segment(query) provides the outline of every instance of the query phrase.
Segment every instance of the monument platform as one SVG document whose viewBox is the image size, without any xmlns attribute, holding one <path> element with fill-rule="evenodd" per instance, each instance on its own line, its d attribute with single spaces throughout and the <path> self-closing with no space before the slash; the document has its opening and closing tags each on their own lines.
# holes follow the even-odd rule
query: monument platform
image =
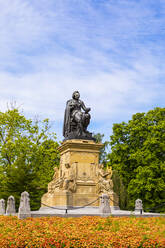
<svg viewBox="0 0 165 248">
<path fill-rule="evenodd" d="M 99 165 L 99 157 L 100 149 L 104 146 L 100 143 L 97 143 L 92 140 L 83 140 L 74 139 L 72 140 L 65 140 L 59 148 L 60 156 L 60 165 L 59 169 L 55 168 L 55 173 L 52 181 L 48 185 L 48 192 L 44 194 L 41 200 L 41 207 L 42 209 L 47 206 L 53 207 L 58 206 L 66 208 L 72 207 L 89 205 L 94 206 L 99 206 L 99 196 L 103 193 L 107 193 L 110 197 L 110 206 L 117 207 L 118 209 L 118 199 L 117 195 L 113 192 L 112 173 L 111 169 L 108 171 L 104 170 L 103 165 Z"/>
</svg>

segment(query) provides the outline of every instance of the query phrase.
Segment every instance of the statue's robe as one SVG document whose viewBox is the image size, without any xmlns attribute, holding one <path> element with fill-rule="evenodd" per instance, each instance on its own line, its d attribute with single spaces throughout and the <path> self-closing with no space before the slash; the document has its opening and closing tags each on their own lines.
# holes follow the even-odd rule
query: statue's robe
<svg viewBox="0 0 165 248">
<path fill-rule="evenodd" d="M 86 108 L 82 100 L 75 101 L 74 99 L 71 99 L 67 101 L 66 106 L 64 117 L 63 131 L 63 135 L 66 139 L 68 137 L 72 130 L 71 129 L 71 123 L 72 125 L 73 121 L 75 122 L 79 122 L 75 119 L 81 118 L 80 119 L 79 121 L 83 121 L 82 125 L 85 129 L 89 123 L 90 117 L 90 115 L 81 111 L 82 108 L 84 111 L 88 111 L 91 109 Z M 87 118 L 88 120 L 87 125 L 85 122 Z"/>
<path fill-rule="evenodd" d="M 70 103 L 72 102 L 72 98 L 71 100 L 68 100 L 66 104 L 66 108 L 65 110 L 64 117 L 63 132 L 63 136 L 66 137 L 67 137 L 70 132 L 70 127 L 71 119 L 70 121 L 71 117 L 71 108 Z"/>
</svg>

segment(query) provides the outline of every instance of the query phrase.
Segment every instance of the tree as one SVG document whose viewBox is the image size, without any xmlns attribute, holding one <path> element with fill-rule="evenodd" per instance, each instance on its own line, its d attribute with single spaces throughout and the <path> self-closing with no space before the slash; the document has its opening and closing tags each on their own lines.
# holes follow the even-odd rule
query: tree
<svg viewBox="0 0 165 248">
<path fill-rule="evenodd" d="M 113 125 L 113 134 L 109 143 L 112 151 L 108 155 L 109 164 L 112 165 L 113 169 L 117 170 L 128 192 L 128 207 L 133 208 L 135 200 L 140 197 L 143 201 L 144 207 L 146 210 L 153 209 L 165 202 L 165 108 L 156 108 L 146 113 L 138 113 L 132 116 L 132 120 L 128 121 L 128 123 L 122 122 L 123 123 Z M 164 205 L 156 210 L 165 211 L 165 205 Z"/>
<path fill-rule="evenodd" d="M 40 198 L 46 191 L 48 182 L 50 182 L 54 172 L 54 166 L 58 166 L 59 162 L 59 158 L 58 145 L 55 133 L 49 133 L 50 128 L 48 119 L 41 121 L 33 121 L 25 118 L 23 114 L 19 113 L 18 109 L 14 108 L 5 112 L 6 113 L 0 112 L 0 198 L 7 199 L 9 195 L 13 195 L 15 197 L 18 207 L 20 195 L 25 190 L 29 192 L 31 200 L 31 205 L 32 209 L 38 209 L 40 205 Z"/>
<path fill-rule="evenodd" d="M 113 181 L 113 188 L 114 192 L 118 195 L 119 199 L 119 205 L 121 209 L 125 209 L 127 205 L 127 194 L 126 189 L 123 184 L 121 177 L 119 175 L 118 171 L 114 170 L 113 171 L 112 179 Z M 109 142 L 107 141 L 103 142 L 104 134 L 96 133 L 98 134 L 93 134 L 94 139 L 95 138 L 97 143 L 103 143 L 103 146 L 101 150 L 100 149 L 99 159 L 99 163 L 103 163 L 105 170 L 110 164 L 107 163 L 107 153 Z"/>
<path fill-rule="evenodd" d="M 108 144 L 108 142 L 107 141 L 103 142 L 104 134 L 96 133 L 98 134 L 93 134 L 93 136 L 96 140 L 96 143 L 103 143 L 103 147 L 101 148 L 99 156 L 99 163 L 103 163 L 105 167 L 106 165 L 106 158 L 107 154 L 106 151 Z"/>
<path fill-rule="evenodd" d="M 112 179 L 113 181 L 113 191 L 118 195 L 119 199 L 119 205 L 120 209 L 127 209 L 128 200 L 128 196 L 126 187 L 124 186 L 123 181 L 117 170 L 115 170 L 113 169 Z"/>
</svg>

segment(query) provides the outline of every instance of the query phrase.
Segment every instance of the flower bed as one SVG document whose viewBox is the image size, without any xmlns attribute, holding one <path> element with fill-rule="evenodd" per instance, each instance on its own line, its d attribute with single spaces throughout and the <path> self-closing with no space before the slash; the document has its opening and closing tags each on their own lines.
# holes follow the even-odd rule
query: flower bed
<svg viewBox="0 0 165 248">
<path fill-rule="evenodd" d="M 142 218 L 130 217 L 110 217 L 106 218 L 96 217 L 67 218 L 55 217 L 29 218 L 24 220 L 20 220 L 15 217 L 0 216 L 0 248 L 11 247 L 9 248 L 16 247 L 22 248 L 29 247 L 34 247 L 59 248 L 66 247 L 70 248 L 75 247 L 88 247 L 92 248 L 105 247 L 157 247 L 165 247 L 165 218 L 163 217 Z"/>
</svg>

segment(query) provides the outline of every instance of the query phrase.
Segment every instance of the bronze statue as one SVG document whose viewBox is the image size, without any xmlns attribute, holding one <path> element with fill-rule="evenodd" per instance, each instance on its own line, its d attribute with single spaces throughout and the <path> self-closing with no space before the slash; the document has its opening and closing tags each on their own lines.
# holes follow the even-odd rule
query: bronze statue
<svg viewBox="0 0 165 248">
<path fill-rule="evenodd" d="M 78 91 L 74 91 L 72 95 L 72 99 L 68 100 L 66 104 L 65 114 L 64 116 L 63 135 L 65 138 L 66 139 L 95 139 L 93 138 L 92 137 L 92 133 L 89 133 L 87 130 L 87 126 L 89 125 L 91 116 L 90 117 L 89 111 L 92 109 L 86 107 L 83 101 L 80 100 L 80 94 Z M 84 111 L 84 112 L 82 111 L 83 109 Z"/>
</svg>

